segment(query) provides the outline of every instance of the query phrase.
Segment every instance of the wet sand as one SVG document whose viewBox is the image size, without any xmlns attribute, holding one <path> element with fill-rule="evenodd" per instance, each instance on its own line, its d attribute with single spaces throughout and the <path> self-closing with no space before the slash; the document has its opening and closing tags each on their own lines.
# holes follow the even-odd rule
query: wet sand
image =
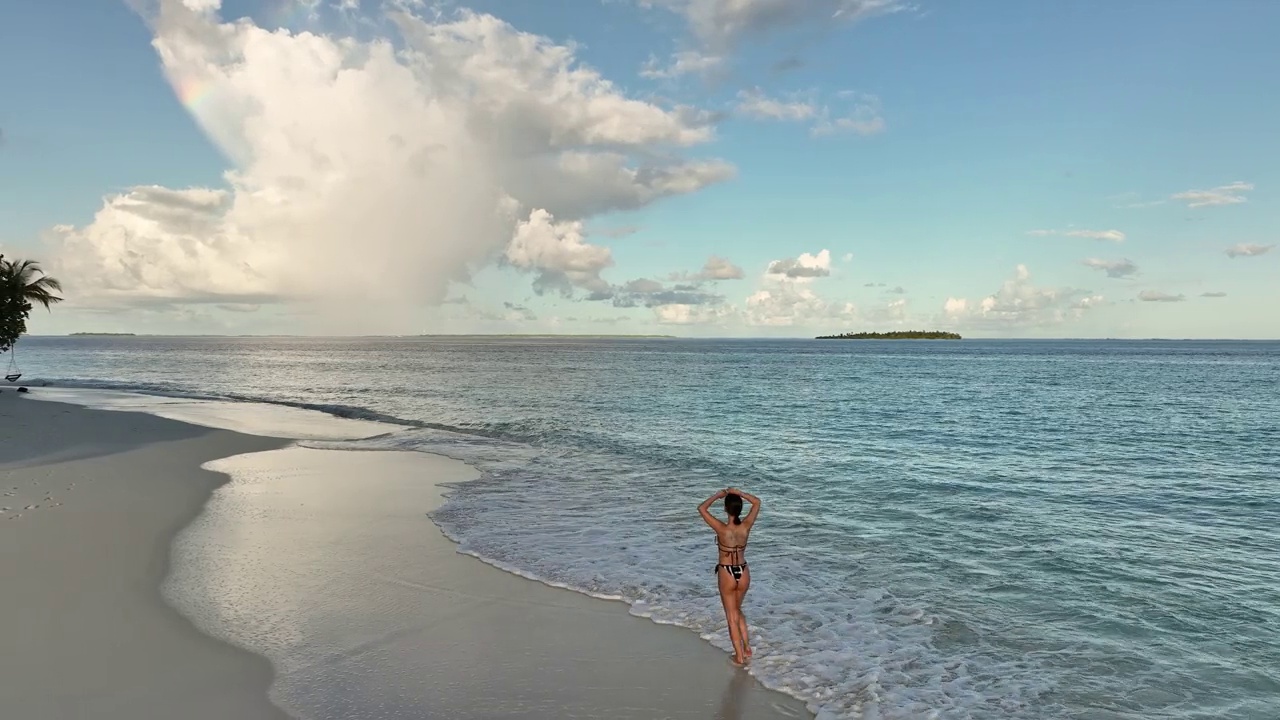
<svg viewBox="0 0 1280 720">
<path fill-rule="evenodd" d="M 0 514 L 0 629 L 7 651 L 0 655 L 0 708 L 5 719 L 50 718 L 419 718 L 564 717 L 753 719 L 811 716 L 798 701 L 763 688 L 727 663 L 727 656 L 686 630 L 632 617 L 624 604 L 600 600 L 517 577 L 463 555 L 425 516 L 445 492 L 439 484 L 473 478 L 476 471 L 451 459 L 411 452 L 353 452 L 292 447 L 289 440 L 239 434 L 134 412 L 94 410 L 0 391 L 0 486 L 6 494 Z"/>
</svg>

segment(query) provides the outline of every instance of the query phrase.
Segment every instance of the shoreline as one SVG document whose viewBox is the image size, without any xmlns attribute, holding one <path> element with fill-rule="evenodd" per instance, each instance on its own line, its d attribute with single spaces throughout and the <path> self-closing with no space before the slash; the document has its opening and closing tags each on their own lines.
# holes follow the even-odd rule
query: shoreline
<svg viewBox="0 0 1280 720">
<path fill-rule="evenodd" d="M 197 427 L 142 414 L 126 416 L 50 402 L 34 402 L 6 389 L 0 393 L 0 487 L 5 488 L 0 517 L 0 574 L 7 588 L 0 596 L 0 630 L 7 650 L 0 657 L 0 708 L 13 720 L 81 717 L 114 718 L 178 717 L 204 719 L 288 720 L 289 716 L 266 699 L 275 672 L 264 658 L 208 637 L 162 598 L 160 586 L 170 569 L 169 549 L 174 537 L 201 513 L 209 497 L 230 478 L 200 468 L 201 463 L 234 453 L 271 450 L 289 441 Z"/>
<path fill-rule="evenodd" d="M 449 707 L 450 716 L 463 717 L 477 711 L 472 695 L 496 696 L 499 704 L 474 717 L 502 715 L 537 699 L 553 715 L 568 707 L 626 717 L 688 717 L 767 718 L 813 717 L 801 701 L 765 688 L 747 673 L 733 670 L 721 652 L 684 628 L 659 624 L 630 614 L 628 604 L 606 601 L 509 572 L 458 551 L 456 546 L 418 505 L 401 532 L 413 535 L 421 554 L 407 557 L 395 571 L 398 577 L 427 568 L 431 582 L 391 583 L 379 593 L 400 592 L 401 601 L 425 606 L 414 611 L 410 626 L 374 630 L 373 625 L 397 615 L 375 611 L 349 613 L 339 622 L 319 623 L 298 633 L 339 637 L 353 624 L 378 637 L 415 633 L 421 642 L 457 651 L 469 645 L 465 674 L 450 673 L 458 659 L 408 648 L 399 662 L 382 669 L 382 673 L 417 667 L 420 677 L 451 678 L 433 685 L 431 707 Z M 241 699 L 254 707 L 236 711 L 235 717 L 289 718 L 283 707 L 307 718 L 328 716 L 312 702 L 327 686 L 289 666 L 291 649 L 256 647 L 254 642 L 191 614 L 191 608 L 174 609 L 173 589 L 184 574 L 190 581 L 192 570 L 225 580 L 237 576 L 209 572 L 211 567 L 183 559 L 183 545 L 217 519 L 220 503 L 234 496 L 245 476 L 284 458 L 288 472 L 303 472 L 311 484 L 292 484 L 278 477 L 265 486 L 274 496 L 296 491 L 293 501 L 313 507 L 322 504 L 314 483 L 346 458 L 362 467 L 399 480 L 381 480 L 381 492 L 353 493 L 349 475 L 330 487 L 343 497 L 339 512 L 309 526 L 330 527 L 356 504 L 377 497 L 403 497 L 421 491 L 442 502 L 443 482 L 456 482 L 460 461 L 413 451 L 370 451 L 321 450 L 297 446 L 293 440 L 245 435 L 168 419 L 137 411 L 100 410 L 0 392 L 0 440 L 17 404 L 55 408 L 28 425 L 40 425 L 48 436 L 50 419 L 114 425 L 135 446 L 89 448 L 74 460 L 43 453 L 13 462 L 0 450 L 0 473 L 41 473 L 52 463 L 77 467 L 81 473 L 100 467 L 104 456 L 118 453 L 124 466 L 138 459 L 128 454 L 147 451 L 176 460 L 165 433 L 217 438 L 219 452 L 206 453 L 186 470 L 212 479 L 193 511 L 171 522 L 159 553 L 164 562 L 148 576 L 150 597 L 180 619 L 203 644 L 240 657 L 237 665 L 250 679 L 238 684 Z M 233 525 L 213 530 L 209 547 L 218 547 L 237 534 L 264 530 L 231 517 Z M 256 559 L 284 562 L 284 568 L 307 567 L 305 558 L 289 555 L 290 544 L 282 544 Z M 248 606 L 272 594 L 250 584 L 238 588 L 237 602 Z M 381 455 L 396 455 L 415 467 L 414 472 L 387 473 Z M 24 707 L 3 687 L 16 675 L 0 673 L 0 704 L 10 710 Z M 501 648 L 522 647 L 539 661 L 513 664 Z M 430 483 L 389 485 L 422 475 L 421 463 L 437 463 Z M 406 691 L 402 688 L 375 688 L 368 686 L 367 701 Z M 314 622 L 305 603 L 289 613 L 292 620 Z M 625 642 L 638 654 L 619 655 L 613 644 Z M 427 632 L 431 625 L 453 627 L 452 634 Z M 94 717 L 149 717 L 135 712 L 116 715 L 96 713 Z M 330 458 L 308 469 L 304 456 Z M 355 533 L 349 533 L 328 547 L 343 547 Z M 253 516 L 261 516 L 265 501 L 257 497 Z M 377 517 L 397 508 L 371 508 Z M 491 636 L 496 626 L 505 628 L 501 639 Z M 203 717 L 184 706 L 183 717 Z M 492 688 L 495 674 L 507 691 Z M 9 578 L 25 575 L 5 566 Z M 18 717 L 65 716 L 55 712 Z M 454 464 L 451 476 L 439 463 Z M 535 623 L 519 621 L 525 616 L 539 618 Z M 287 527 L 287 518 L 270 527 Z M 406 717 L 418 716 L 402 705 Z M 594 638 L 582 630 L 594 627 Z M 9 522 L 0 519 L 0 533 Z M 13 523 L 32 520 L 24 515 Z"/>
</svg>

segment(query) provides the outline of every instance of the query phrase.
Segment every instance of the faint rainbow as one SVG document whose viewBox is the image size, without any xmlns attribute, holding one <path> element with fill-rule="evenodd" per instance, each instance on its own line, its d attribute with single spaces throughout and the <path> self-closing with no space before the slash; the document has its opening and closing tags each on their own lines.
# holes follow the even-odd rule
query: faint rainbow
<svg viewBox="0 0 1280 720">
<path fill-rule="evenodd" d="M 195 112 L 214 95 L 215 85 L 204 79 L 192 77 L 186 77 L 178 80 L 175 84 L 175 91 L 181 103 L 190 111 Z"/>
</svg>

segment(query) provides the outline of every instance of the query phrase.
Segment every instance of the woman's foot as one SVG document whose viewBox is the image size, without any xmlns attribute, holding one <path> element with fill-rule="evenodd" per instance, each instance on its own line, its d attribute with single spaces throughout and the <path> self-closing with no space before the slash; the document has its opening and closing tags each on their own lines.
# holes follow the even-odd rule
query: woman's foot
<svg viewBox="0 0 1280 720">
<path fill-rule="evenodd" d="M 752 648 L 746 646 L 744 654 L 747 659 L 749 659 L 753 656 L 753 652 Z"/>
<path fill-rule="evenodd" d="M 747 662 L 747 658 L 741 658 L 735 654 L 736 655 L 731 656 L 730 661 L 734 666 L 741 668 L 746 666 Z"/>
</svg>

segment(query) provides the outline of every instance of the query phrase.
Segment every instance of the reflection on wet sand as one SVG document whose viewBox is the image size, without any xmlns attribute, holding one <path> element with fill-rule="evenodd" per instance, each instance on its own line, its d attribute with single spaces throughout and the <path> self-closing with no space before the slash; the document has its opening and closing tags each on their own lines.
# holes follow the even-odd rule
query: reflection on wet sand
<svg viewBox="0 0 1280 720">
<path fill-rule="evenodd" d="M 722 694 L 720 708 L 715 720 L 741 720 L 743 709 L 743 700 L 752 683 L 751 677 L 744 671 L 733 673 Z"/>
</svg>

